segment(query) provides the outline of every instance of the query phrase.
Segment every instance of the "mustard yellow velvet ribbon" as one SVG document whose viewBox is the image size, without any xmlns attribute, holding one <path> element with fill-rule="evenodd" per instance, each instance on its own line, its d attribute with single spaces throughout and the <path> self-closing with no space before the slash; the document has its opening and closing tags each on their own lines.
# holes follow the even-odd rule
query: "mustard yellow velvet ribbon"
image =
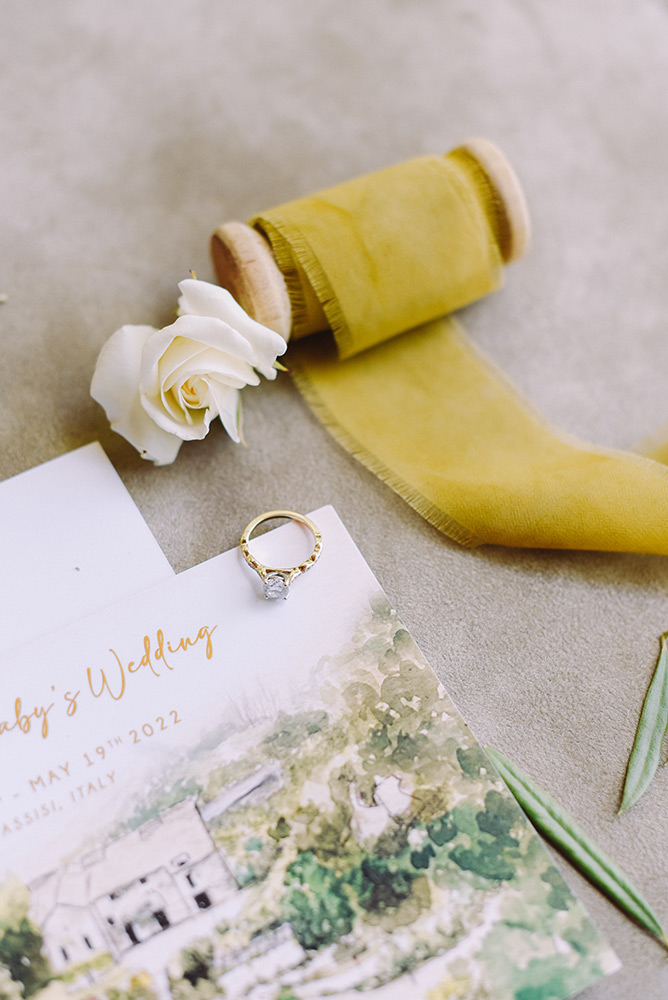
<svg viewBox="0 0 668 1000">
<path fill-rule="evenodd" d="M 499 287 L 508 231 L 493 189 L 477 162 L 463 149 L 443 157 L 421 157 L 262 213 L 250 221 L 268 238 L 287 285 L 293 312 L 293 338 L 287 362 L 304 397 L 338 442 L 440 530 L 464 545 L 490 543 L 517 546 L 668 553 L 668 468 L 645 457 L 582 444 L 549 427 L 499 371 L 474 346 L 449 313 Z M 315 331 L 332 329 L 337 346 L 329 336 Z"/>
</svg>

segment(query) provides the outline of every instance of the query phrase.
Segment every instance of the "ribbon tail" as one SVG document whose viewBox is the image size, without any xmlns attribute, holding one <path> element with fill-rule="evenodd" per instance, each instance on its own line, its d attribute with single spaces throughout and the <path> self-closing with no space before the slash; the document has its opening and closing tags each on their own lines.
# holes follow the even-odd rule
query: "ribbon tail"
<svg viewBox="0 0 668 1000">
<path fill-rule="evenodd" d="M 491 362 L 477 350 L 455 320 L 446 317 L 340 362 L 329 337 L 313 336 L 290 346 L 289 361 L 295 381 L 307 402 L 337 441 L 439 530 L 462 545 L 497 544 L 520 547 L 642 552 L 668 555 L 668 467 L 640 455 L 587 445 L 549 426 Z"/>
</svg>

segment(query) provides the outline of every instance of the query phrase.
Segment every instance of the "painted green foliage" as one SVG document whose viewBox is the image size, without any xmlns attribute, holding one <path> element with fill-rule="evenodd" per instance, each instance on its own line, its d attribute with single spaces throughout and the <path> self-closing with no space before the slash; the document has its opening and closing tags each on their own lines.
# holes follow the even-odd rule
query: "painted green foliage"
<svg viewBox="0 0 668 1000">
<path fill-rule="evenodd" d="M 405 837 L 396 837 L 394 854 L 364 856 L 361 851 L 347 856 L 348 867 L 343 870 L 340 856 L 332 863 L 336 869 L 318 861 L 312 850 L 301 852 L 287 870 L 285 884 L 288 890 L 283 902 L 283 917 L 292 923 L 296 936 L 305 949 L 316 949 L 328 945 L 351 930 L 356 918 L 371 914 L 389 914 L 403 905 L 412 896 L 415 880 L 422 874 L 429 874 L 436 879 L 449 869 L 451 880 L 453 865 L 491 883 L 510 880 L 514 878 L 519 841 L 510 833 L 518 819 L 517 808 L 505 797 L 492 788 L 485 797 L 485 808 L 474 813 L 462 805 L 424 825 L 418 821 L 410 822 L 411 833 L 421 835 L 421 846 L 410 848 Z M 563 899 L 571 898 L 555 868 L 547 878 L 551 889 L 546 902 L 556 909 L 563 909 Z"/>
<path fill-rule="evenodd" d="M 28 1000 L 50 981 L 53 973 L 42 951 L 43 939 L 39 930 L 29 918 L 30 895 L 27 887 L 16 878 L 11 877 L 0 888 L 0 968 L 7 972 L 0 980 L 0 997 L 5 997 L 9 1000 L 16 1000 L 16 993 L 24 1000 Z"/>
<path fill-rule="evenodd" d="M 511 835 L 512 828 L 517 825 L 517 814 L 514 805 L 495 790 L 490 790 L 485 796 L 485 810 L 477 813 L 476 822 L 481 835 L 473 840 L 473 846 L 468 848 L 457 844 L 450 853 L 450 858 L 463 869 L 472 871 L 484 878 L 496 881 L 511 880 L 515 873 L 515 859 L 520 858 L 519 841 Z"/>
<path fill-rule="evenodd" d="M 23 997 L 27 999 L 43 987 L 50 977 L 48 964 L 41 951 L 43 942 L 41 934 L 24 915 L 16 924 L 0 927 L 0 963 L 6 967 L 14 981 L 21 984 Z"/>
<path fill-rule="evenodd" d="M 282 917 L 292 925 L 293 932 L 305 949 L 317 949 L 329 945 L 352 930 L 355 915 L 345 893 L 345 881 L 331 869 L 319 863 L 312 852 L 304 852 L 289 866 L 286 878 L 287 891 L 282 900 Z"/>
<path fill-rule="evenodd" d="M 501 985 L 497 996 L 514 998 L 516 989 L 534 990 L 536 1000 L 562 974 L 581 989 L 600 975 L 598 957 L 607 949 L 593 931 L 583 955 L 575 946 L 585 935 L 586 917 L 520 812 L 411 639 L 382 596 L 360 624 L 351 644 L 335 658 L 326 657 L 312 669 L 307 696 L 294 713 L 283 709 L 268 723 L 266 711 L 244 732 L 244 755 L 208 774 L 205 800 L 269 765 L 285 778 L 266 800 L 250 800 L 219 818 L 212 832 L 248 895 L 243 917 L 249 939 L 286 922 L 307 956 L 322 956 L 329 948 L 368 947 L 374 955 L 381 940 L 403 942 L 385 949 L 373 974 L 361 979 L 358 988 L 370 989 L 440 955 L 481 923 L 488 900 L 501 910 L 474 960 L 492 969 Z M 514 953 L 521 955 L 524 970 L 530 964 L 535 940 L 545 941 L 544 954 L 549 955 L 555 935 L 569 944 L 541 970 L 533 965 L 530 978 L 516 974 Z M 431 913 L 445 914 L 445 923 L 433 924 Z"/>
</svg>

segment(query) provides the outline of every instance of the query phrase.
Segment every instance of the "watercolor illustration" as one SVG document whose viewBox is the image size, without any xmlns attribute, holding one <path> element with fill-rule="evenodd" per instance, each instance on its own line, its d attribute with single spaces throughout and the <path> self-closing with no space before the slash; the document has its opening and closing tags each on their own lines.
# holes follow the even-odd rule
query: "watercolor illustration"
<svg viewBox="0 0 668 1000">
<path fill-rule="evenodd" d="M 225 708 L 215 729 L 156 773 L 140 801 L 128 800 L 124 821 L 101 825 L 97 841 L 80 844 L 72 830 L 72 853 L 54 870 L 41 871 L 28 885 L 11 876 L 0 887 L 0 1000 L 214 1000 L 309 1000 L 326 997 L 402 1000 L 407 996 L 431 1000 L 558 1000 L 577 992 L 616 967 L 617 961 L 570 890 L 382 593 L 375 595 L 345 648 L 314 663 L 280 709 L 260 691 Z"/>
</svg>

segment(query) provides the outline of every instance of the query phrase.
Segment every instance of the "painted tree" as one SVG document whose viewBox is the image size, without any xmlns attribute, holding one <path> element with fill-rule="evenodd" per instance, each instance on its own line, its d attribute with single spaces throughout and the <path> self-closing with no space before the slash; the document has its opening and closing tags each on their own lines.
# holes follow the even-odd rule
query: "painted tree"
<svg viewBox="0 0 668 1000">
<path fill-rule="evenodd" d="M 13 922 L 0 925 L 0 966 L 4 966 L 16 984 L 20 984 L 23 996 L 27 1000 L 41 989 L 51 978 L 49 964 L 42 953 L 43 941 L 41 934 L 25 915 Z"/>
<path fill-rule="evenodd" d="M 305 950 L 317 950 L 331 944 L 352 930 L 355 915 L 345 891 L 345 880 L 332 869 L 319 863 L 311 851 L 301 853 L 288 869 L 285 880 L 286 892 L 282 901 L 283 919 L 290 921 L 294 935 Z"/>
</svg>

